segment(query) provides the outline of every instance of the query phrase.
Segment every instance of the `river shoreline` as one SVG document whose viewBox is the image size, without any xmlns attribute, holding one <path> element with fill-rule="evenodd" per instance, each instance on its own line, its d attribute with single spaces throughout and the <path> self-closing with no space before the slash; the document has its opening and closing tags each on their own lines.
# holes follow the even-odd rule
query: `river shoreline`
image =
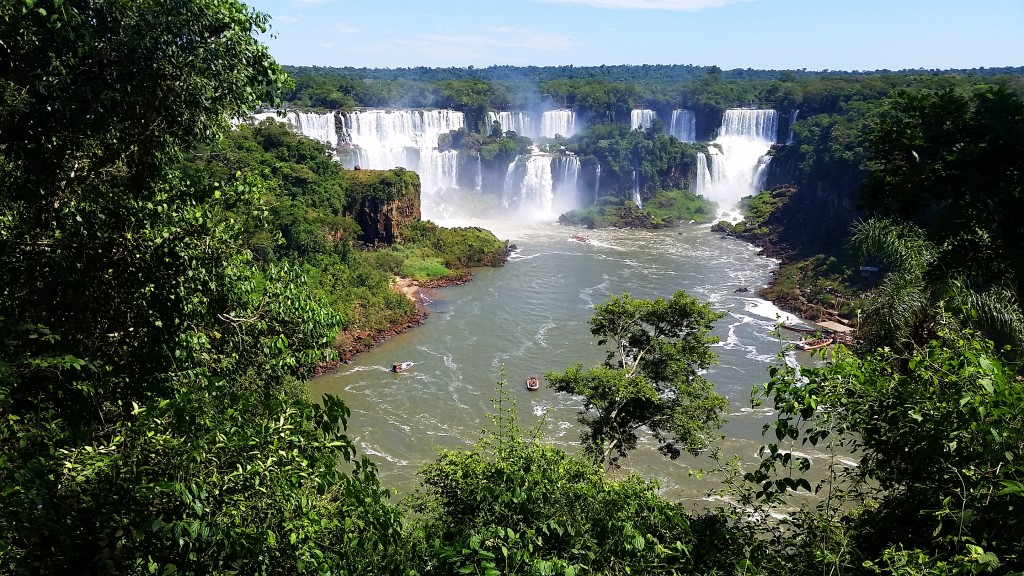
<svg viewBox="0 0 1024 576">
<path fill-rule="evenodd" d="M 335 360 L 317 363 L 312 378 L 332 373 L 340 367 L 349 364 L 354 357 L 375 347 L 392 337 L 423 324 L 431 314 L 427 303 L 431 301 L 422 291 L 466 284 L 473 279 L 473 274 L 469 271 L 438 278 L 422 281 L 409 278 L 397 277 L 391 285 L 392 289 L 405 295 L 415 306 L 414 312 L 383 329 L 370 331 L 360 330 L 344 330 L 338 335 L 334 347 L 339 354 Z"/>
<path fill-rule="evenodd" d="M 415 306 L 415 312 L 380 330 L 370 331 L 357 330 L 340 332 L 334 347 L 339 357 L 331 361 L 318 363 L 313 374 L 313 378 L 332 373 L 342 366 L 350 364 L 356 356 L 374 348 L 390 338 L 425 323 L 430 315 L 428 303 L 433 299 L 426 296 L 422 291 L 466 284 L 473 280 L 473 273 L 465 271 L 434 279 L 419 281 L 409 278 L 397 277 L 392 286 L 395 291 L 405 294 Z M 758 295 L 783 310 L 803 317 L 807 316 L 810 306 L 799 306 L 784 298 L 770 299 L 765 289 L 778 281 L 782 267 L 791 262 L 785 249 L 775 245 L 765 236 L 750 234 L 742 234 L 713 228 L 712 231 L 743 241 L 759 249 L 758 255 L 776 260 L 778 264 L 772 272 L 768 285 L 758 291 Z M 669 228 L 682 227 L 677 224 Z"/>
</svg>

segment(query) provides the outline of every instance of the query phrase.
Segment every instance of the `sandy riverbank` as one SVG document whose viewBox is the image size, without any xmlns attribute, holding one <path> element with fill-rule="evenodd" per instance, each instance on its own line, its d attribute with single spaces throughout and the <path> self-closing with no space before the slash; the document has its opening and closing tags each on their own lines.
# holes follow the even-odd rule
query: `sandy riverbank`
<svg viewBox="0 0 1024 576">
<path fill-rule="evenodd" d="M 429 315 L 427 304 L 430 300 L 423 295 L 423 290 L 464 284 L 472 280 L 472 273 L 466 272 L 421 282 L 410 278 L 396 277 L 391 285 L 392 289 L 405 295 L 414 305 L 415 309 L 413 313 L 401 319 L 384 329 L 371 331 L 355 329 L 341 332 L 335 342 L 335 348 L 338 352 L 338 358 L 330 362 L 319 363 L 313 376 L 315 377 L 331 371 L 340 365 L 347 364 L 358 354 L 374 347 L 389 338 L 423 323 Z"/>
</svg>

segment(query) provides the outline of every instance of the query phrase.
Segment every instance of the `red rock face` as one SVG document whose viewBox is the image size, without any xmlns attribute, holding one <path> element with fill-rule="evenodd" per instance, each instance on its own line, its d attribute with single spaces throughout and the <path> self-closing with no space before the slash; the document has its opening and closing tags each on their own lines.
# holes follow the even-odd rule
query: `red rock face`
<svg viewBox="0 0 1024 576">
<path fill-rule="evenodd" d="M 420 182 L 417 174 L 399 169 L 386 171 L 362 170 L 349 172 L 349 193 L 354 205 L 350 206 L 351 216 L 362 229 L 358 240 L 368 245 L 390 245 L 401 241 L 403 230 L 411 223 L 420 219 Z"/>
</svg>

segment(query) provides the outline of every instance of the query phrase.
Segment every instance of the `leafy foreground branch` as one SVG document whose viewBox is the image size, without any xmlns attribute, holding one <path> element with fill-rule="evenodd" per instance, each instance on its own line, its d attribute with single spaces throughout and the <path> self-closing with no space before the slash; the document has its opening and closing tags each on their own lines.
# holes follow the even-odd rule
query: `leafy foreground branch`
<svg viewBox="0 0 1024 576">
<path fill-rule="evenodd" d="M 579 420 L 585 427 L 581 439 L 586 451 L 598 460 L 613 466 L 636 447 L 641 430 L 647 430 L 656 440 L 662 453 L 674 459 L 684 450 L 696 452 L 707 447 L 722 423 L 721 414 L 727 402 L 700 373 L 718 360 L 709 347 L 718 340 L 707 335 L 721 314 L 680 290 L 670 299 L 640 300 L 624 294 L 599 305 L 590 321 L 591 332 L 599 338 L 598 345 L 609 345 L 604 365 L 585 370 L 579 363 L 562 373 L 550 373 L 545 376 L 558 391 L 582 395 L 584 404 Z"/>
<path fill-rule="evenodd" d="M 419 568 L 423 574 L 693 574 L 732 573 L 745 556 L 749 536 L 728 517 L 718 514 L 688 515 L 681 505 L 660 498 L 656 484 L 632 474 L 622 480 L 610 480 L 599 465 L 543 444 L 536 431 L 525 440 L 503 382 L 499 384 L 494 425 L 471 451 L 444 451 L 437 462 L 422 469 L 423 485 L 412 501 L 412 508 L 419 516 L 415 523 L 422 562 Z"/>
<path fill-rule="evenodd" d="M 1018 573 L 1024 568 L 1024 524 L 1019 513 L 1024 505 L 1024 471 L 1020 458 L 1024 444 L 1024 386 L 1018 375 L 1021 365 L 1004 360 L 989 341 L 953 322 L 938 326 L 934 339 L 902 358 L 885 349 L 860 358 L 841 351 L 821 368 L 773 367 L 771 381 L 760 390 L 778 412 L 778 419 L 767 427 L 778 440 L 768 446 L 761 466 L 746 477 L 758 487 L 753 500 L 780 503 L 789 491 L 813 491 L 802 475 L 813 463 L 793 453 L 812 445 L 833 454 L 838 445 L 861 459 L 856 467 L 847 460 L 826 459 L 825 480 L 813 488 L 821 503 L 788 522 L 779 568 L 860 573 L 943 574 Z"/>
</svg>

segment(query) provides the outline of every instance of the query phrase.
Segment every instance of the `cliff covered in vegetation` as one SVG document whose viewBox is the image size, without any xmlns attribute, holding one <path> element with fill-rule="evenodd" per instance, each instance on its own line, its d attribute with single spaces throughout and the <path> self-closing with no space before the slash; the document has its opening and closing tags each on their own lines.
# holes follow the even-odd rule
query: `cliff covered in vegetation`
<svg viewBox="0 0 1024 576">
<path fill-rule="evenodd" d="M 345 171 L 345 178 L 348 184 L 350 199 L 347 210 L 360 229 L 359 240 L 368 245 L 390 245 L 403 241 L 403 231 L 420 219 L 420 178 L 414 173 L 397 168 L 389 171 L 363 170 Z"/>
</svg>

